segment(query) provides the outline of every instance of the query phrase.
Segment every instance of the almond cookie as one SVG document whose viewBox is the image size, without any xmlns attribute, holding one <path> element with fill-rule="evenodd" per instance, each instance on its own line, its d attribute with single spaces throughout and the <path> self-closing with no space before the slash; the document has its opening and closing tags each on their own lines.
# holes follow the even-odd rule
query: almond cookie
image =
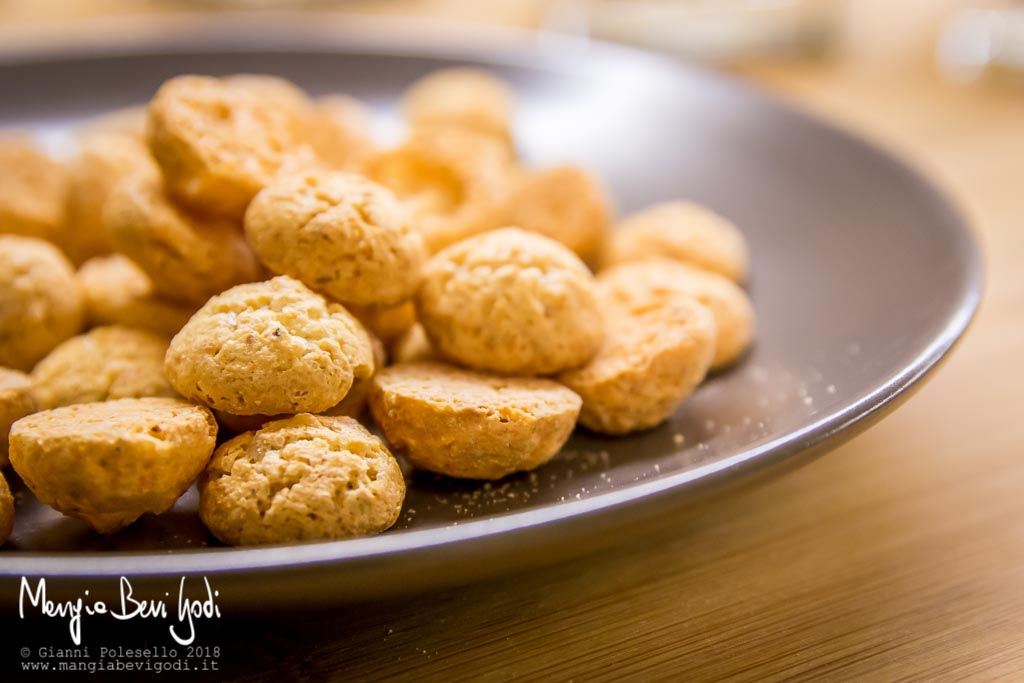
<svg viewBox="0 0 1024 683">
<path fill-rule="evenodd" d="M 504 200 L 497 214 L 494 226 L 513 225 L 555 239 L 568 247 L 585 261 L 592 262 L 602 254 L 609 232 L 611 206 L 602 183 L 589 172 L 574 166 L 560 166 L 526 173 Z"/>
<path fill-rule="evenodd" d="M 398 520 L 406 489 L 400 466 L 381 441 L 351 418 L 302 414 L 269 423 L 257 431 L 244 433 L 219 447 L 199 480 L 200 515 L 207 528 L 220 540 L 234 546 L 336 539 L 372 535 L 388 529 Z"/>
<path fill-rule="evenodd" d="M 586 363 L 595 353 L 604 335 L 594 279 L 585 265 L 566 247 L 548 238 L 515 228 L 505 228 L 464 240 L 438 253 L 427 265 L 423 283 L 417 295 L 417 315 L 432 344 L 445 356 L 471 368 L 517 374 L 551 374 Z"/>
<path fill-rule="evenodd" d="M 75 276 L 84 299 L 88 323 L 95 326 L 110 325 L 119 325 L 152 331 L 170 338 L 183 326 L 197 309 L 199 305 L 176 302 L 155 295 L 152 281 L 133 261 L 118 253 L 91 259 L 80 267 Z"/>
<path fill-rule="evenodd" d="M 8 463 L 8 437 L 12 423 L 36 411 L 37 407 L 29 377 L 23 373 L 15 370 L 0 367 L 0 468 Z"/>
<path fill-rule="evenodd" d="M 241 230 L 234 224 L 225 220 L 190 214 L 171 203 L 160 187 L 148 178 L 135 176 L 121 183 L 108 198 L 104 215 L 111 239 L 116 250 L 133 260 L 149 277 L 156 292 L 166 298 L 185 303 L 198 304 L 234 285 L 261 279 L 264 275 L 263 270 L 246 242 Z"/>
<path fill-rule="evenodd" d="M 216 424 L 209 410 L 177 399 L 167 398 L 137 398 L 67 406 L 37 413 L 21 419 L 12 427 L 10 439 L 11 462 L 17 472 L 40 501 L 63 513 L 83 520 L 102 533 L 111 533 L 131 523 L 147 511 L 158 514 L 169 509 L 203 469 L 214 450 L 216 439 Z"/>
<path fill-rule="evenodd" d="M 66 175 L 63 166 L 40 151 L 27 136 L 4 134 L 0 136 L 0 167 L 3 171 L 0 175 L 0 232 L 50 240 L 55 239 L 62 225 Z"/>
<path fill-rule="evenodd" d="M 613 232 L 605 254 L 604 265 L 656 257 L 665 257 L 691 264 L 697 267 L 719 273 L 738 283 L 745 279 L 748 267 L 748 248 L 742 233 L 728 220 L 697 204 L 683 201 L 674 201 L 655 205 L 624 219 Z"/>
<path fill-rule="evenodd" d="M 81 264 L 90 258 L 111 252 L 111 242 L 104 220 L 103 210 L 107 199 L 114 188 L 126 177 L 143 176 L 156 182 L 160 173 L 140 137 L 115 132 L 93 132 L 80 138 L 78 155 L 69 163 L 67 191 L 65 198 L 65 223 L 59 234 L 58 243 L 73 262 Z"/>
<path fill-rule="evenodd" d="M 260 260 L 274 272 L 289 275 L 338 301 L 363 305 L 395 305 L 410 298 L 418 286 L 426 256 L 422 238 L 412 227 L 407 212 L 390 191 L 360 176 L 337 172 L 311 172 L 281 178 L 257 194 L 245 214 L 245 234 Z"/>
<path fill-rule="evenodd" d="M 372 119 L 369 111 L 363 103 L 351 97 L 343 95 L 333 95 L 317 99 L 314 104 L 313 120 L 310 129 L 311 139 L 310 143 L 320 159 L 330 168 L 358 170 L 374 148 L 371 133 Z"/>
<path fill-rule="evenodd" d="M 431 344 L 422 326 L 418 322 L 396 341 L 391 350 L 391 358 L 394 363 L 406 363 L 432 361 L 439 361 L 443 360 Z"/>
<path fill-rule="evenodd" d="M 415 133 L 399 147 L 378 154 L 368 160 L 363 171 L 367 176 L 391 189 L 411 212 L 420 228 L 429 251 L 434 252 L 450 244 L 493 227 L 493 215 L 509 181 L 511 169 L 507 151 L 492 139 L 459 128 Z"/>
<path fill-rule="evenodd" d="M 602 296 L 606 321 L 605 341 L 596 355 L 586 366 L 559 374 L 557 378 L 584 399 L 579 422 L 595 432 L 619 435 L 654 427 L 668 417 L 705 377 L 713 358 L 716 332 L 713 315 L 706 307 L 690 297 L 661 297 L 637 288 L 616 297 Z"/>
<path fill-rule="evenodd" d="M 209 300 L 172 339 L 165 361 L 165 370 L 171 385 L 182 395 L 233 415 L 266 415 L 324 411 L 339 403 L 349 391 L 355 378 L 369 378 L 375 369 L 371 345 L 367 331 L 339 304 L 329 302 L 290 277 L 280 276 L 268 281 L 237 286 Z"/>
<path fill-rule="evenodd" d="M 726 366 L 738 358 L 750 345 L 754 335 L 755 321 L 753 308 L 745 292 L 736 283 L 721 275 L 667 259 L 657 259 L 622 264 L 601 272 L 598 279 L 602 293 L 614 299 L 629 299 L 638 288 L 653 297 L 686 296 L 697 300 L 710 310 L 715 320 L 716 332 L 715 353 L 711 367 L 712 371 Z"/>
<path fill-rule="evenodd" d="M 307 162 L 303 157 L 313 153 L 303 145 L 302 119 L 276 98 L 263 97 L 251 91 L 251 86 L 232 84 L 225 80 L 201 76 L 179 76 L 164 83 L 148 106 L 147 139 L 150 150 L 163 171 L 170 195 L 194 210 L 240 220 L 251 198 L 274 179 L 282 168 Z"/>
<path fill-rule="evenodd" d="M 97 327 L 62 343 L 36 365 L 32 372 L 33 391 L 40 408 L 44 410 L 66 405 L 151 396 L 176 397 L 165 377 L 163 365 L 168 343 L 167 339 L 151 332 L 123 327 Z"/>
<path fill-rule="evenodd" d="M 0 545 L 2 545 L 10 535 L 13 528 L 15 513 L 14 500 L 5 477 L 0 471 Z"/>
<path fill-rule="evenodd" d="M 481 479 L 498 479 L 514 472 L 531 470 L 549 461 L 560 449 L 572 432 L 581 408 L 580 396 L 551 380 L 506 377 L 462 369 L 438 363 L 395 364 L 380 372 L 374 381 L 370 399 L 371 410 L 376 423 L 390 444 L 419 468 L 454 477 Z"/>
<path fill-rule="evenodd" d="M 363 417 L 366 412 L 372 377 L 355 377 L 349 391 L 338 404 L 320 413 L 322 415 L 351 417 L 358 420 Z M 255 431 L 268 422 L 292 416 L 287 414 L 267 415 L 236 415 L 219 410 L 214 410 L 215 417 L 223 429 L 228 433 L 237 435 L 247 431 Z M 384 367 L 387 359 L 383 344 L 374 335 L 369 334 L 374 362 L 374 372 Z"/>
<path fill-rule="evenodd" d="M 509 86 L 494 74 L 483 70 L 463 67 L 438 70 L 420 79 L 409 88 L 403 99 L 404 116 L 413 128 L 449 126 L 467 129 L 505 141 L 511 141 L 511 124 L 514 98 Z"/>
<path fill-rule="evenodd" d="M 415 306 L 411 300 L 392 306 L 369 306 L 347 305 L 346 307 L 363 325 L 369 332 L 382 341 L 385 347 L 390 347 L 416 323 Z"/>
<path fill-rule="evenodd" d="M 83 316 L 82 298 L 76 284 L 72 267 L 63 254 L 50 243 L 38 239 L 9 235 L 0 235 L 0 365 L 26 371 L 58 344 L 76 334 L 82 328 Z"/>
</svg>

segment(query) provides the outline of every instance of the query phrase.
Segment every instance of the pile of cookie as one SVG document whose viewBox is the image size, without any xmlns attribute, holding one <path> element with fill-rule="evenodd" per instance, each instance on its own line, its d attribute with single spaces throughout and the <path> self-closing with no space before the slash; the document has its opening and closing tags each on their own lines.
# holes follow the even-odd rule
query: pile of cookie
<svg viewBox="0 0 1024 683">
<path fill-rule="evenodd" d="M 557 454 L 577 425 L 601 434 L 622 435 L 658 426 L 713 370 L 733 363 L 752 342 L 755 315 L 744 292 L 748 246 L 729 221 L 693 203 L 670 201 L 615 221 L 606 191 L 594 174 L 572 165 L 530 169 L 517 158 L 512 131 L 514 99 L 509 86 L 489 72 L 451 68 L 422 77 L 403 96 L 408 135 L 394 147 L 380 147 L 371 136 L 369 111 L 342 95 L 315 100 L 291 83 L 271 76 L 175 77 L 163 84 L 146 107 L 112 114 L 81 126 L 73 159 L 50 159 L 25 137 L 0 137 L 0 464 L 7 460 L 38 500 L 110 534 L 147 513 L 163 513 L 196 481 L 202 520 L 215 537 L 228 544 L 284 543 L 375 534 L 395 524 L 407 489 L 396 452 L 412 467 L 454 477 L 491 480 L 541 466 Z M 0 541 L 11 531 L 14 512 L 10 491 L 0 475 Z"/>
</svg>

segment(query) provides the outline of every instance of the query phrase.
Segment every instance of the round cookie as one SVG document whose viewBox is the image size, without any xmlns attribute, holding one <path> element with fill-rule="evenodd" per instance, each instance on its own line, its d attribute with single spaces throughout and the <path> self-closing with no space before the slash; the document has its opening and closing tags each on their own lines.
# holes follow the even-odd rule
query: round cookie
<svg viewBox="0 0 1024 683">
<path fill-rule="evenodd" d="M 232 85 L 229 81 L 203 76 L 179 76 L 164 83 L 148 106 L 147 143 L 164 174 L 169 192 L 174 198 L 198 212 L 211 213 L 240 220 L 248 203 L 257 192 L 272 181 L 282 168 L 312 162 L 312 151 L 303 146 L 302 120 L 290 106 L 283 105 L 278 98 L 262 97 L 252 91 L 252 85 Z"/>
<path fill-rule="evenodd" d="M 507 150 L 490 138 L 460 129 L 449 129 L 416 132 L 397 148 L 379 153 L 368 159 L 363 170 L 365 175 L 389 188 L 406 206 L 415 218 L 429 251 L 434 252 L 461 239 L 492 228 L 494 212 L 506 190 L 511 169 Z"/>
<path fill-rule="evenodd" d="M 89 119 L 76 128 L 76 132 L 86 135 L 94 133 L 114 133 L 134 136 L 140 140 L 144 140 L 147 115 L 145 104 L 115 109 Z"/>
<path fill-rule="evenodd" d="M 604 335 L 594 279 L 584 264 L 564 246 L 548 238 L 515 228 L 505 228 L 464 240 L 438 253 L 428 264 L 416 301 L 418 317 L 431 343 L 445 356 L 471 368 L 518 374 L 551 374 L 586 363 L 595 353 Z"/>
<path fill-rule="evenodd" d="M 44 410 L 72 404 L 153 396 L 176 397 L 175 393 L 168 383 L 164 374 L 163 365 L 168 344 L 167 339 L 151 332 L 116 326 L 96 328 L 63 342 L 35 366 L 31 375 L 33 391 L 40 409 Z"/>
<path fill-rule="evenodd" d="M 77 333 L 82 328 L 83 316 L 82 298 L 75 281 L 72 266 L 58 249 L 49 243 L 38 239 L 9 235 L 0 235 L 0 365 L 26 371 L 58 344 Z"/>
<path fill-rule="evenodd" d="M 638 288 L 619 298 L 602 296 L 606 320 L 606 334 L 604 342 L 596 356 L 585 366 L 559 374 L 556 378 L 583 398 L 580 423 L 594 431 L 606 434 L 619 435 L 654 427 L 668 417 L 705 377 L 714 354 L 716 332 L 712 312 L 690 297 L 661 297 Z"/>
<path fill-rule="evenodd" d="M 673 201 L 655 205 L 623 219 L 612 233 L 603 260 L 604 266 L 656 257 L 665 257 L 691 264 L 697 267 L 719 273 L 736 282 L 744 281 L 748 268 L 748 248 L 744 237 L 734 224 L 698 204 L 681 201 Z"/>
<path fill-rule="evenodd" d="M 438 363 L 412 363 L 395 365 L 381 371 L 374 380 L 370 401 L 371 411 L 378 427 L 397 452 L 404 454 L 418 468 L 455 477 L 479 479 L 498 479 L 514 472 L 531 470 L 549 461 L 560 449 L 572 432 L 581 408 L 581 398 L 565 387 L 551 380 L 506 377 L 462 369 Z"/>
<path fill-rule="evenodd" d="M 746 293 L 734 282 L 719 274 L 667 259 L 654 259 L 617 265 L 599 274 L 598 278 L 599 288 L 603 295 L 616 299 L 634 296 L 633 292 L 639 288 L 654 297 L 686 296 L 695 299 L 708 308 L 715 319 L 716 334 L 715 351 L 711 369 L 719 369 L 733 362 L 749 347 L 754 337 L 755 323 L 754 310 Z"/>
<path fill-rule="evenodd" d="M 61 229 L 66 181 L 65 169 L 60 163 L 44 154 L 28 137 L 14 134 L 0 134 L 0 167 L 3 171 L 0 175 L 0 233 L 13 234 L 50 240 L 54 240 Z"/>
<path fill-rule="evenodd" d="M 87 320 L 91 326 L 119 325 L 152 331 L 170 338 L 185 324 L 198 307 L 194 304 L 184 304 L 159 297 L 155 294 L 152 281 L 133 261 L 120 254 L 112 254 L 91 259 L 81 266 L 75 276 L 84 299 Z"/>
<path fill-rule="evenodd" d="M 63 513 L 83 520 L 102 533 L 111 533 L 129 524 L 146 512 L 161 513 L 169 509 L 203 469 L 214 450 L 216 439 L 216 424 L 210 410 L 177 399 L 167 398 L 136 398 L 68 406 L 33 414 L 20 420 L 12 427 L 10 439 L 10 463 L 39 500 Z"/>
<path fill-rule="evenodd" d="M 160 174 L 146 147 L 139 137 L 123 133 L 109 132 L 93 132 L 80 137 L 78 155 L 69 163 L 67 174 L 68 179 L 64 207 L 65 223 L 59 234 L 58 243 L 73 262 L 80 264 L 91 258 L 111 252 L 111 241 L 105 224 L 103 211 L 107 199 L 112 191 L 124 178 L 138 175 L 157 181 Z"/>
<path fill-rule="evenodd" d="M 390 347 L 394 342 L 408 331 L 416 322 L 415 306 L 411 300 L 392 306 L 369 306 L 347 305 L 346 307 L 363 325 L 366 329 L 383 342 L 386 347 Z"/>
<path fill-rule="evenodd" d="M 12 423 L 37 410 L 37 404 L 32 391 L 32 385 L 28 376 L 21 372 L 7 368 L 0 367 L 0 468 L 8 463 L 8 437 Z"/>
<path fill-rule="evenodd" d="M 370 377 L 375 369 L 371 345 L 367 331 L 339 304 L 331 303 L 288 276 L 279 276 L 268 281 L 237 286 L 209 300 L 172 339 L 164 364 L 169 383 L 182 395 L 233 415 L 266 415 L 324 411 L 339 403 L 349 391 L 355 379 Z"/>
<path fill-rule="evenodd" d="M 185 303 L 198 304 L 234 285 L 257 280 L 265 275 L 237 225 L 224 220 L 187 213 L 171 202 L 159 186 L 149 178 L 137 176 L 125 180 L 114 189 L 106 202 L 105 221 L 114 247 L 137 264 L 151 280 L 154 290 L 163 297 Z"/>
<path fill-rule="evenodd" d="M 417 322 L 393 344 L 391 351 L 391 358 L 394 363 L 407 363 L 429 361 L 439 361 L 443 360 L 431 344 L 422 326 Z"/>
<path fill-rule="evenodd" d="M 461 67 L 437 70 L 415 82 L 407 91 L 403 99 L 403 112 L 410 125 L 415 128 L 450 126 L 467 129 L 494 137 L 503 141 L 511 141 L 511 123 L 514 97 L 508 85 L 492 73 L 478 69 Z"/>
<path fill-rule="evenodd" d="M 410 298 L 418 285 L 426 255 L 422 237 L 413 228 L 406 210 L 388 190 L 360 176 L 337 172 L 311 172 L 283 177 L 258 193 L 249 206 L 245 218 L 245 234 L 260 260 L 273 271 L 292 276 L 335 300 L 362 305 L 395 305 Z"/>
<path fill-rule="evenodd" d="M 342 400 L 336 405 L 320 413 L 322 415 L 351 417 L 358 420 L 362 418 L 366 412 L 372 377 L 355 377 L 350 389 Z M 260 414 L 252 415 L 236 415 L 219 410 L 213 410 L 217 421 L 226 432 L 236 435 L 244 432 L 257 430 L 268 422 L 291 417 L 287 414 L 267 415 Z M 374 362 L 374 373 L 386 365 L 386 352 L 381 341 L 371 334 L 369 334 Z"/>
<path fill-rule="evenodd" d="M 560 166 L 526 173 L 503 201 L 494 226 L 512 225 L 547 236 L 564 244 L 585 261 L 591 262 L 597 259 L 602 252 L 609 234 L 611 207 L 606 190 L 595 176 L 581 168 L 573 166 Z"/>
<path fill-rule="evenodd" d="M 372 535 L 384 531 L 398 520 L 406 489 L 400 466 L 381 441 L 351 418 L 303 414 L 268 423 L 259 430 L 242 434 L 219 447 L 199 480 L 200 515 L 205 525 L 217 538 L 233 546 L 335 539 Z"/>
<path fill-rule="evenodd" d="M 314 110 L 310 133 L 312 138 L 310 143 L 318 156 L 328 167 L 341 170 L 346 169 L 358 170 L 369 154 L 373 153 L 374 147 L 371 132 L 372 121 L 370 112 L 363 103 L 354 98 L 343 95 L 333 95 L 317 99 L 314 104 Z"/>
</svg>

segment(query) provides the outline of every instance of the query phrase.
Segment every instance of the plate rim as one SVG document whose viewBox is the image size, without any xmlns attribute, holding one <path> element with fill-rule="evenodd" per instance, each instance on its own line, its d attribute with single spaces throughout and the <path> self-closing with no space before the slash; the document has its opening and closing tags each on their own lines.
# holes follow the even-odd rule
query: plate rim
<svg viewBox="0 0 1024 683">
<path fill-rule="evenodd" d="M 307 566 L 369 560 L 389 555 L 415 553 L 514 532 L 541 533 L 566 522 L 660 500 L 698 484 L 712 485 L 741 473 L 757 471 L 801 453 L 821 452 L 840 443 L 903 401 L 946 358 L 974 320 L 984 291 L 984 266 L 980 247 L 970 226 L 947 193 L 941 192 L 933 179 L 872 141 L 783 101 L 732 74 L 715 72 L 663 56 L 602 42 L 513 29 L 486 27 L 469 46 L 437 40 L 450 31 L 451 24 L 351 16 L 325 23 L 315 15 L 281 14 L 289 18 L 285 25 L 274 23 L 272 40 L 253 29 L 269 25 L 267 17 L 186 15 L 154 32 L 124 32 L 115 43 L 82 40 L 57 47 L 43 44 L 12 45 L 0 50 L 0 65 L 139 54 L 168 55 L 200 50 L 207 52 L 286 51 L 369 54 L 463 60 L 474 63 L 569 69 L 585 54 L 587 60 L 623 60 L 713 84 L 716 88 L 741 89 L 762 103 L 866 148 L 879 160 L 897 169 L 940 209 L 963 262 L 964 276 L 955 304 L 940 330 L 918 354 L 883 383 L 807 425 L 722 460 L 585 498 L 429 529 L 409 530 L 367 538 L 242 548 L 227 547 L 142 551 L 79 552 L 0 552 L 0 577 L 47 576 L 56 578 L 137 576 L 144 577 L 177 577 L 183 574 L 295 570 Z M 150 26 L 153 22 L 119 19 L 99 22 L 123 29 L 127 25 Z"/>
</svg>

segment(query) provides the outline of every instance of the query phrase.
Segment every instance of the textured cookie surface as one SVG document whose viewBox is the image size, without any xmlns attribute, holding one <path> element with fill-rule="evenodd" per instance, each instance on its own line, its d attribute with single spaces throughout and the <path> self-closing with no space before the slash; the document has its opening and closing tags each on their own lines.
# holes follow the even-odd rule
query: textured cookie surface
<svg viewBox="0 0 1024 683">
<path fill-rule="evenodd" d="M 736 283 L 721 275 L 668 259 L 655 259 L 621 264 L 602 272 L 598 277 L 600 292 L 613 299 L 624 300 L 637 296 L 650 296 L 656 298 L 682 296 L 696 299 L 710 310 L 715 320 L 716 331 L 715 352 L 711 368 L 717 369 L 732 363 L 749 347 L 754 337 L 755 325 L 754 310 L 745 292 Z"/>
<path fill-rule="evenodd" d="M 508 85 L 489 72 L 477 69 L 463 67 L 438 70 L 422 78 L 411 86 L 403 98 L 404 113 L 411 126 L 418 128 L 448 126 L 464 128 L 505 140 L 510 139 L 513 102 L 513 95 Z"/>
<path fill-rule="evenodd" d="M 605 255 L 605 265 L 657 257 L 665 257 L 685 262 L 700 268 L 713 271 L 738 282 L 745 279 L 748 268 L 748 247 L 742 234 L 731 222 L 701 206 L 690 202 L 674 201 L 655 205 L 625 218 L 612 233 Z"/>
<path fill-rule="evenodd" d="M 17 421 L 10 432 L 11 464 L 39 500 L 65 514 L 80 518 L 102 533 L 111 533 L 129 524 L 146 512 L 161 513 L 170 508 L 206 465 L 214 449 L 216 438 L 216 424 L 210 410 L 177 399 L 167 398 L 141 398 L 74 405 L 36 413 Z"/>
<path fill-rule="evenodd" d="M 550 239 L 514 228 L 506 228 L 467 239 L 439 252 L 429 261 L 417 299 L 417 314 L 432 344 L 445 356 L 471 368 L 521 374 L 549 374 L 584 364 L 593 356 L 603 337 L 603 328 L 593 278 L 584 264 L 566 247 Z"/>
<path fill-rule="evenodd" d="M 532 378 L 514 378 L 461 369 L 438 363 L 410 363 L 394 365 L 380 372 L 374 380 L 370 403 L 375 421 L 389 442 L 419 468 L 455 477 L 486 479 L 497 479 L 517 471 L 533 469 L 547 462 L 558 452 L 573 430 L 581 405 L 580 397 L 554 381 Z"/>
<path fill-rule="evenodd" d="M 162 169 L 170 192 L 176 199 L 197 211 L 240 219 L 252 197 L 290 163 L 302 163 L 302 152 L 312 152 L 302 146 L 301 119 L 297 119 L 294 111 L 279 100 L 254 93 L 251 87 L 203 76 L 179 76 L 164 83 L 148 106 L 147 139 L 150 150 Z"/>
<path fill-rule="evenodd" d="M 76 283 L 71 265 L 56 247 L 42 240 L 11 235 L 0 235 L 0 365 L 21 370 L 28 370 L 58 344 L 80 331 L 83 320 L 82 298 Z"/>
<path fill-rule="evenodd" d="M 32 385 L 28 376 L 21 372 L 7 368 L 0 367 L 0 468 L 8 463 L 8 437 L 11 425 L 19 419 L 36 411 L 37 405 L 32 389 Z"/>
<path fill-rule="evenodd" d="M 335 539 L 371 535 L 386 530 L 397 520 L 406 493 L 401 468 L 382 442 L 351 418 L 303 414 L 268 423 L 256 432 L 246 432 L 219 447 L 199 481 L 200 515 L 211 532 L 221 540 L 232 545 L 246 545 Z"/>
<path fill-rule="evenodd" d="M 661 297 L 639 288 L 617 298 L 603 296 L 607 332 L 602 347 L 594 358 L 583 367 L 562 373 L 556 378 L 579 394 L 584 400 L 579 422 L 594 431 L 618 435 L 651 428 L 664 421 L 704 378 L 713 358 L 716 330 L 711 312 L 694 299 L 686 297 Z"/>
<path fill-rule="evenodd" d="M 36 365 L 32 372 L 33 392 L 42 410 L 73 404 L 152 396 L 176 397 L 175 393 L 166 380 L 163 367 L 168 343 L 167 339 L 154 333 L 125 327 L 111 326 L 96 328 L 62 343 Z"/>
<path fill-rule="evenodd" d="M 228 221 L 187 213 L 171 202 L 160 187 L 148 177 L 136 176 L 121 183 L 111 194 L 106 203 L 104 215 L 112 243 L 116 249 L 136 263 L 150 279 L 156 292 L 166 298 L 187 303 L 201 303 L 210 297 L 234 285 L 259 279 L 264 274 L 238 226 Z"/>
<path fill-rule="evenodd" d="M 283 177 L 257 194 L 246 213 L 245 232 L 259 259 L 273 271 L 291 276 L 338 301 L 363 305 L 394 305 L 410 298 L 418 285 L 426 255 L 421 235 L 414 230 L 407 212 L 390 191 L 360 176 L 336 172 L 311 172 Z"/>
<path fill-rule="evenodd" d="M 81 266 L 75 276 L 84 299 L 86 315 L 89 325 L 119 325 L 148 330 L 171 337 L 183 326 L 197 309 L 199 305 L 178 302 L 158 296 L 154 290 L 152 281 L 134 262 L 120 254 L 112 254 L 91 259 Z"/>
<path fill-rule="evenodd" d="M 494 226 L 512 225 L 547 236 L 564 244 L 585 261 L 595 261 L 602 253 L 609 234 L 611 207 L 606 190 L 597 178 L 583 169 L 572 166 L 560 166 L 527 173 L 517 182 L 502 203 Z"/>
<path fill-rule="evenodd" d="M 66 176 L 63 166 L 40 151 L 28 137 L 4 134 L 0 138 L 0 168 L 4 169 L 0 176 L 0 233 L 7 233 L 50 240 L 54 240 L 61 229 Z"/>
<path fill-rule="evenodd" d="M 112 246 L 104 219 L 105 202 L 113 190 L 125 177 L 143 176 L 155 182 L 160 172 L 140 137 L 122 133 L 94 132 L 80 138 L 78 155 L 69 163 L 67 189 L 65 200 L 65 224 L 57 242 L 74 263 L 81 264 L 92 257 L 110 253 Z"/>
<path fill-rule="evenodd" d="M 340 304 L 330 303 L 292 278 L 280 276 L 268 281 L 237 286 L 209 300 L 171 340 L 164 366 L 171 385 L 182 395 L 228 413 L 242 415 L 319 412 L 338 404 L 350 390 L 354 379 L 372 376 L 374 365 L 370 340 L 364 328 Z"/>
<path fill-rule="evenodd" d="M 491 138 L 459 129 L 416 132 L 398 147 L 376 155 L 367 161 L 363 171 L 369 177 L 387 187 L 398 196 L 415 218 L 429 251 L 434 252 L 461 239 L 491 228 L 494 212 L 507 188 L 510 170 L 507 150 Z"/>
</svg>

